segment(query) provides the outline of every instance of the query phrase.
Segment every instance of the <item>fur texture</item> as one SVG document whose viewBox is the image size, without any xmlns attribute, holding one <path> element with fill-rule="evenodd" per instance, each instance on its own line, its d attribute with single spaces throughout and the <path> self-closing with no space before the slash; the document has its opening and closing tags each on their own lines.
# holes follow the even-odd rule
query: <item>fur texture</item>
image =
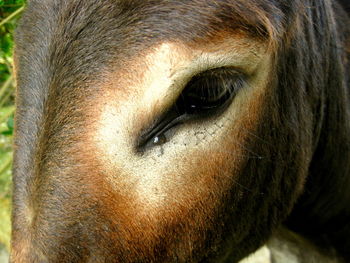
<svg viewBox="0 0 350 263">
<path fill-rule="evenodd" d="M 350 175 L 349 18 L 334 0 L 231 0 L 215 1 L 193 0 L 189 1 L 135 0 L 30 0 L 17 33 L 15 57 L 18 84 L 15 141 L 13 224 L 11 262 L 236 262 L 262 245 L 281 224 L 305 236 L 324 249 L 335 249 L 346 261 L 350 261 Z M 104 169 L 92 156 L 96 148 L 88 144 L 90 119 L 95 118 L 92 110 L 88 115 L 85 110 L 101 105 L 91 105 L 103 92 L 93 83 L 103 82 L 106 75 L 116 69 L 121 69 L 130 59 L 150 47 L 167 39 L 193 46 L 200 42 L 211 40 L 221 32 L 248 34 L 250 38 L 267 43 L 273 55 L 271 76 L 263 105 L 257 109 L 261 113 L 251 132 L 259 136 L 247 136 L 242 147 L 264 158 L 242 158 L 239 169 L 232 171 L 237 181 L 225 191 L 211 186 L 222 186 L 215 178 L 207 182 L 209 193 L 206 200 L 198 200 L 196 208 L 188 212 L 184 203 L 182 212 L 169 208 L 169 213 L 160 219 L 161 230 L 146 217 L 144 222 L 134 220 L 130 199 L 114 191 L 104 179 Z M 220 157 L 212 156 L 201 165 L 213 162 L 212 173 L 219 173 L 220 169 L 229 169 L 229 164 L 219 161 Z M 205 171 L 188 171 L 199 174 Z M 181 195 L 177 201 L 182 202 Z"/>
</svg>

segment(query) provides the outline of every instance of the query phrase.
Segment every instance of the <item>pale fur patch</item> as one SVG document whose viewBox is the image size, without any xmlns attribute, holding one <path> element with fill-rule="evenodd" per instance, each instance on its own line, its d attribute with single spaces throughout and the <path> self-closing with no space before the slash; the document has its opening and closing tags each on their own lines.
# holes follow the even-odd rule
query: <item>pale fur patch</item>
<svg viewBox="0 0 350 263">
<path fill-rule="evenodd" d="M 108 181 L 118 193 L 138 200 L 139 208 L 139 213 L 148 215 L 150 211 L 168 204 L 170 200 L 174 199 L 174 193 L 178 192 L 179 197 L 188 194 L 183 192 L 193 181 L 193 174 L 187 171 L 195 161 L 192 157 L 199 157 L 205 152 L 220 152 L 224 149 L 222 145 L 226 143 L 228 134 L 232 133 L 233 123 L 241 118 L 254 118 L 254 112 L 250 114 L 248 109 L 264 90 L 268 76 L 270 61 L 270 57 L 263 45 L 244 39 L 229 39 L 230 46 L 226 43 L 219 45 L 193 49 L 183 44 L 167 42 L 152 48 L 133 61 L 134 69 L 131 64 L 127 72 L 117 79 L 111 76 L 108 82 L 104 83 L 105 96 L 102 97 L 100 115 L 96 124 L 96 132 L 93 139 L 97 149 L 96 158 L 100 159 L 104 167 L 108 168 Z M 198 123 L 191 126 L 185 124 L 179 127 L 167 143 L 150 149 L 141 156 L 134 153 L 134 144 L 135 138 L 142 122 L 150 122 L 155 115 L 173 103 L 191 77 L 205 70 L 220 67 L 232 67 L 251 75 L 246 87 L 239 93 L 227 111 L 214 122 Z M 236 152 L 239 157 L 245 154 L 239 148 L 239 143 L 237 138 Z M 197 134 L 206 134 L 205 140 L 198 140 Z M 231 153 L 226 153 L 228 157 L 234 159 Z M 205 193 L 198 190 L 198 197 Z M 119 71 L 115 75 L 122 75 Z M 170 177 L 171 174 L 178 175 Z"/>
</svg>

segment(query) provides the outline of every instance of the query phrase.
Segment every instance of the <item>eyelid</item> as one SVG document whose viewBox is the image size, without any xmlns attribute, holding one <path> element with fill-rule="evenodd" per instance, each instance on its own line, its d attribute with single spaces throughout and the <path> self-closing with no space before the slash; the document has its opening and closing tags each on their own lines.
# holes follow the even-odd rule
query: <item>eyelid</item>
<svg viewBox="0 0 350 263">
<path fill-rule="evenodd" d="M 234 76 L 235 75 L 248 75 L 242 69 L 235 67 L 224 66 L 222 67 L 218 67 L 210 68 L 197 74 L 193 75 L 191 79 L 198 77 L 207 76 L 220 75 L 221 75 L 225 74 Z"/>
<path fill-rule="evenodd" d="M 178 100 L 189 98 L 198 99 L 197 103 L 201 100 L 204 102 L 214 102 L 218 99 L 223 98 L 230 92 L 230 96 L 235 94 L 244 84 L 247 75 L 245 75 L 233 68 L 217 68 L 208 70 L 193 77 L 187 84 L 180 95 Z"/>
</svg>

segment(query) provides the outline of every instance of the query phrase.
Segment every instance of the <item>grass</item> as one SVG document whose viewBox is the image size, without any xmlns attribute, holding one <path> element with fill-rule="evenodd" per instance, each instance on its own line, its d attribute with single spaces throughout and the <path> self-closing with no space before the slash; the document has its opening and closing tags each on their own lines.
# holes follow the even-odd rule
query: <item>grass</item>
<svg viewBox="0 0 350 263">
<path fill-rule="evenodd" d="M 12 67 L 13 62 L 12 58 L 13 52 L 13 33 L 18 21 L 19 16 L 22 12 L 25 0 L 0 0 L 0 248 L 5 247 L 8 251 L 10 247 L 10 240 L 11 226 L 10 222 L 11 208 L 12 188 L 11 173 L 12 165 L 13 121 L 15 108 L 14 103 L 15 84 Z"/>
<path fill-rule="evenodd" d="M 0 243 L 5 245 L 6 248 L 9 249 L 10 239 L 10 216 L 11 210 L 10 206 L 11 202 L 11 177 L 12 155 L 12 135 L 13 125 L 10 123 L 13 123 L 13 119 L 12 115 L 14 110 L 14 105 L 0 108 L 0 120 L 2 120 L 0 124 Z"/>
</svg>

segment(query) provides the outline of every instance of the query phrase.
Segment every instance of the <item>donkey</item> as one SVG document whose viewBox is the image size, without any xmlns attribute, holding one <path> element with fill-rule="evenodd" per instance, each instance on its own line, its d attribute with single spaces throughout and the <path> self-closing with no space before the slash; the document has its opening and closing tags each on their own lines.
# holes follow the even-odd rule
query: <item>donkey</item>
<svg viewBox="0 0 350 263">
<path fill-rule="evenodd" d="M 15 140 L 11 262 L 237 262 L 267 244 L 268 260 L 276 261 L 279 250 L 284 250 L 284 244 L 298 246 L 299 237 L 312 247 L 314 253 L 332 262 L 350 262 L 350 173 L 349 16 L 335 0 L 73 0 L 30 0 L 16 35 L 15 68 L 18 83 Z M 308 252 L 300 242 L 295 258 L 302 262 L 299 252 Z M 312 262 L 310 256 L 303 262 Z"/>
</svg>

